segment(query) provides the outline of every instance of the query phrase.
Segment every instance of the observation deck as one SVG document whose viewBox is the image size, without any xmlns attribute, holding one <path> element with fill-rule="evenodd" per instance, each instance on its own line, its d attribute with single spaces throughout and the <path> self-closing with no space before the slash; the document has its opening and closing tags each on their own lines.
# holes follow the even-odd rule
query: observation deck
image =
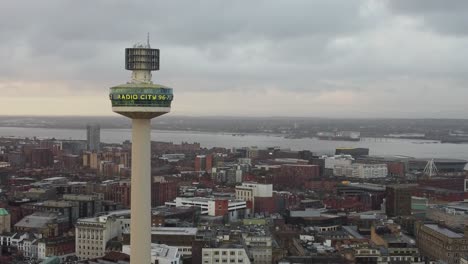
<svg viewBox="0 0 468 264">
<path fill-rule="evenodd" d="M 159 84 L 154 84 L 151 80 L 151 71 L 159 70 L 159 49 L 152 49 L 149 44 L 146 45 L 137 44 L 132 48 L 125 49 L 125 68 L 132 71 L 132 78 L 131 82 L 112 87 L 110 89 L 109 98 L 112 104 L 112 111 L 127 117 L 134 119 L 150 119 L 164 114 L 170 112 L 171 104 L 173 97 L 173 89 Z"/>
<path fill-rule="evenodd" d="M 110 88 L 110 94 L 109 96 L 112 103 L 112 111 L 130 118 L 137 118 L 142 119 L 153 118 L 164 114 L 170 112 L 171 104 L 173 97 L 173 89 L 159 84 L 139 83 L 129 83 L 116 86 Z"/>
</svg>

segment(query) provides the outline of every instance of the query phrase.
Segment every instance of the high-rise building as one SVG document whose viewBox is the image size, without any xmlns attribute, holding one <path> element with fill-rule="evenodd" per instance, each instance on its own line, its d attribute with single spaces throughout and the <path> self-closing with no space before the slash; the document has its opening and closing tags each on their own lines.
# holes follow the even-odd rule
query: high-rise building
<svg viewBox="0 0 468 264">
<path fill-rule="evenodd" d="M 31 164 L 30 162 L 31 167 L 35 168 L 39 168 L 52 167 L 54 163 L 54 159 L 52 150 L 47 148 L 35 148 L 31 150 Z"/>
<path fill-rule="evenodd" d="M 406 216 L 411 215 L 411 185 L 406 185 L 400 184 L 402 185 L 390 185 L 386 187 L 386 212 L 387 216 L 391 217 L 402 216 Z"/>
<path fill-rule="evenodd" d="M 195 170 L 196 171 L 200 172 L 201 171 L 211 172 L 211 170 L 213 166 L 213 157 L 210 153 L 210 155 L 197 155 L 195 158 L 195 162 L 194 166 Z"/>
<path fill-rule="evenodd" d="M 145 44 L 137 44 L 125 50 L 125 68 L 132 71 L 132 80 L 127 83 L 110 88 L 110 99 L 112 103 L 112 111 L 132 119 L 132 133 L 131 196 L 131 220 L 131 228 L 130 245 L 132 249 L 131 264 L 151 263 L 151 179 L 150 175 L 151 169 L 150 155 L 151 149 L 151 128 L 150 123 L 151 119 L 169 112 L 173 98 L 173 92 L 172 88 L 153 83 L 151 79 L 151 71 L 159 70 L 159 49 L 151 49 L 149 41 Z"/>
<path fill-rule="evenodd" d="M 100 149 L 100 126 L 96 124 L 88 124 L 87 127 L 87 150 L 90 151 L 99 151 Z"/>
<path fill-rule="evenodd" d="M 167 202 L 172 201 L 177 197 L 178 193 L 178 187 L 177 182 L 159 181 L 157 181 L 152 183 L 151 190 L 151 203 L 152 207 L 162 206 L 163 205 Z"/>
</svg>

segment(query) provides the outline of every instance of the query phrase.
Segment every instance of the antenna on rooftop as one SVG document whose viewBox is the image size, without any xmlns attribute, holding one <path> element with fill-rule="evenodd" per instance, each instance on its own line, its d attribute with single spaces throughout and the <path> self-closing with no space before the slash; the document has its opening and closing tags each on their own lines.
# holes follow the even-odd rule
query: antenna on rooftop
<svg viewBox="0 0 468 264">
<path fill-rule="evenodd" d="M 150 48 L 150 34 L 148 31 L 147 36 L 147 48 Z"/>
</svg>

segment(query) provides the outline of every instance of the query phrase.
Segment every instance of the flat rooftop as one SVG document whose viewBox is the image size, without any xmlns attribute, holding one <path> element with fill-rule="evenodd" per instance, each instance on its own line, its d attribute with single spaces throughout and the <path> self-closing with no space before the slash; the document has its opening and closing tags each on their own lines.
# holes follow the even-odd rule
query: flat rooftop
<svg viewBox="0 0 468 264">
<path fill-rule="evenodd" d="M 433 230 L 450 238 L 463 238 L 463 235 L 459 233 L 457 233 L 451 230 L 444 227 L 442 227 L 436 224 L 425 224 L 425 226 Z"/>
<path fill-rule="evenodd" d="M 196 228 L 188 228 L 170 227 L 154 227 L 151 229 L 151 233 L 153 234 L 160 235 L 176 235 L 191 236 L 195 236 L 197 233 L 198 229 Z"/>
<path fill-rule="evenodd" d="M 458 159 L 440 158 L 435 158 L 433 159 L 435 163 L 468 163 L 468 161 L 463 159 Z M 420 162 L 427 162 L 431 160 L 432 159 L 416 159 L 413 161 Z"/>
<path fill-rule="evenodd" d="M 340 184 L 340 187 L 351 187 L 363 189 L 378 191 L 385 191 L 385 187 L 386 186 L 382 185 L 367 183 L 358 183 L 352 182 L 348 184 Z"/>
<path fill-rule="evenodd" d="M 124 216 L 128 215 L 130 218 L 130 210 L 126 209 L 127 210 L 120 210 L 108 212 L 107 214 L 104 214 L 97 217 L 83 218 L 78 219 L 78 222 L 88 222 L 92 223 L 94 222 L 99 223 L 97 222 L 104 223 L 106 222 L 108 217 L 115 217 Z"/>
<path fill-rule="evenodd" d="M 205 203 L 206 202 L 220 200 L 226 200 L 230 202 L 245 202 L 244 200 L 240 200 L 236 199 L 233 197 L 177 197 L 173 202 L 178 201 L 176 200 L 183 201 L 188 201 Z"/>
</svg>

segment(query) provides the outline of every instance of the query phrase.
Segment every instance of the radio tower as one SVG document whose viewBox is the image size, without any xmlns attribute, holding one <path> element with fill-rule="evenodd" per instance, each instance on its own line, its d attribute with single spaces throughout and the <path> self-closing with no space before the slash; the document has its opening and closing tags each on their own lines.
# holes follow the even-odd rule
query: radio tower
<svg viewBox="0 0 468 264">
<path fill-rule="evenodd" d="M 150 119 L 170 112 L 171 103 L 173 98 L 173 89 L 151 82 L 151 71 L 159 70 L 159 49 L 154 49 L 150 47 L 148 34 L 147 44 L 136 44 L 131 48 L 125 49 L 125 69 L 132 71 L 131 82 L 110 88 L 110 99 L 112 103 L 112 111 L 132 119 L 132 153 L 131 176 L 131 221 L 130 230 L 131 264 L 151 264 L 151 201 L 150 197 L 151 187 L 151 153 Z"/>
</svg>

